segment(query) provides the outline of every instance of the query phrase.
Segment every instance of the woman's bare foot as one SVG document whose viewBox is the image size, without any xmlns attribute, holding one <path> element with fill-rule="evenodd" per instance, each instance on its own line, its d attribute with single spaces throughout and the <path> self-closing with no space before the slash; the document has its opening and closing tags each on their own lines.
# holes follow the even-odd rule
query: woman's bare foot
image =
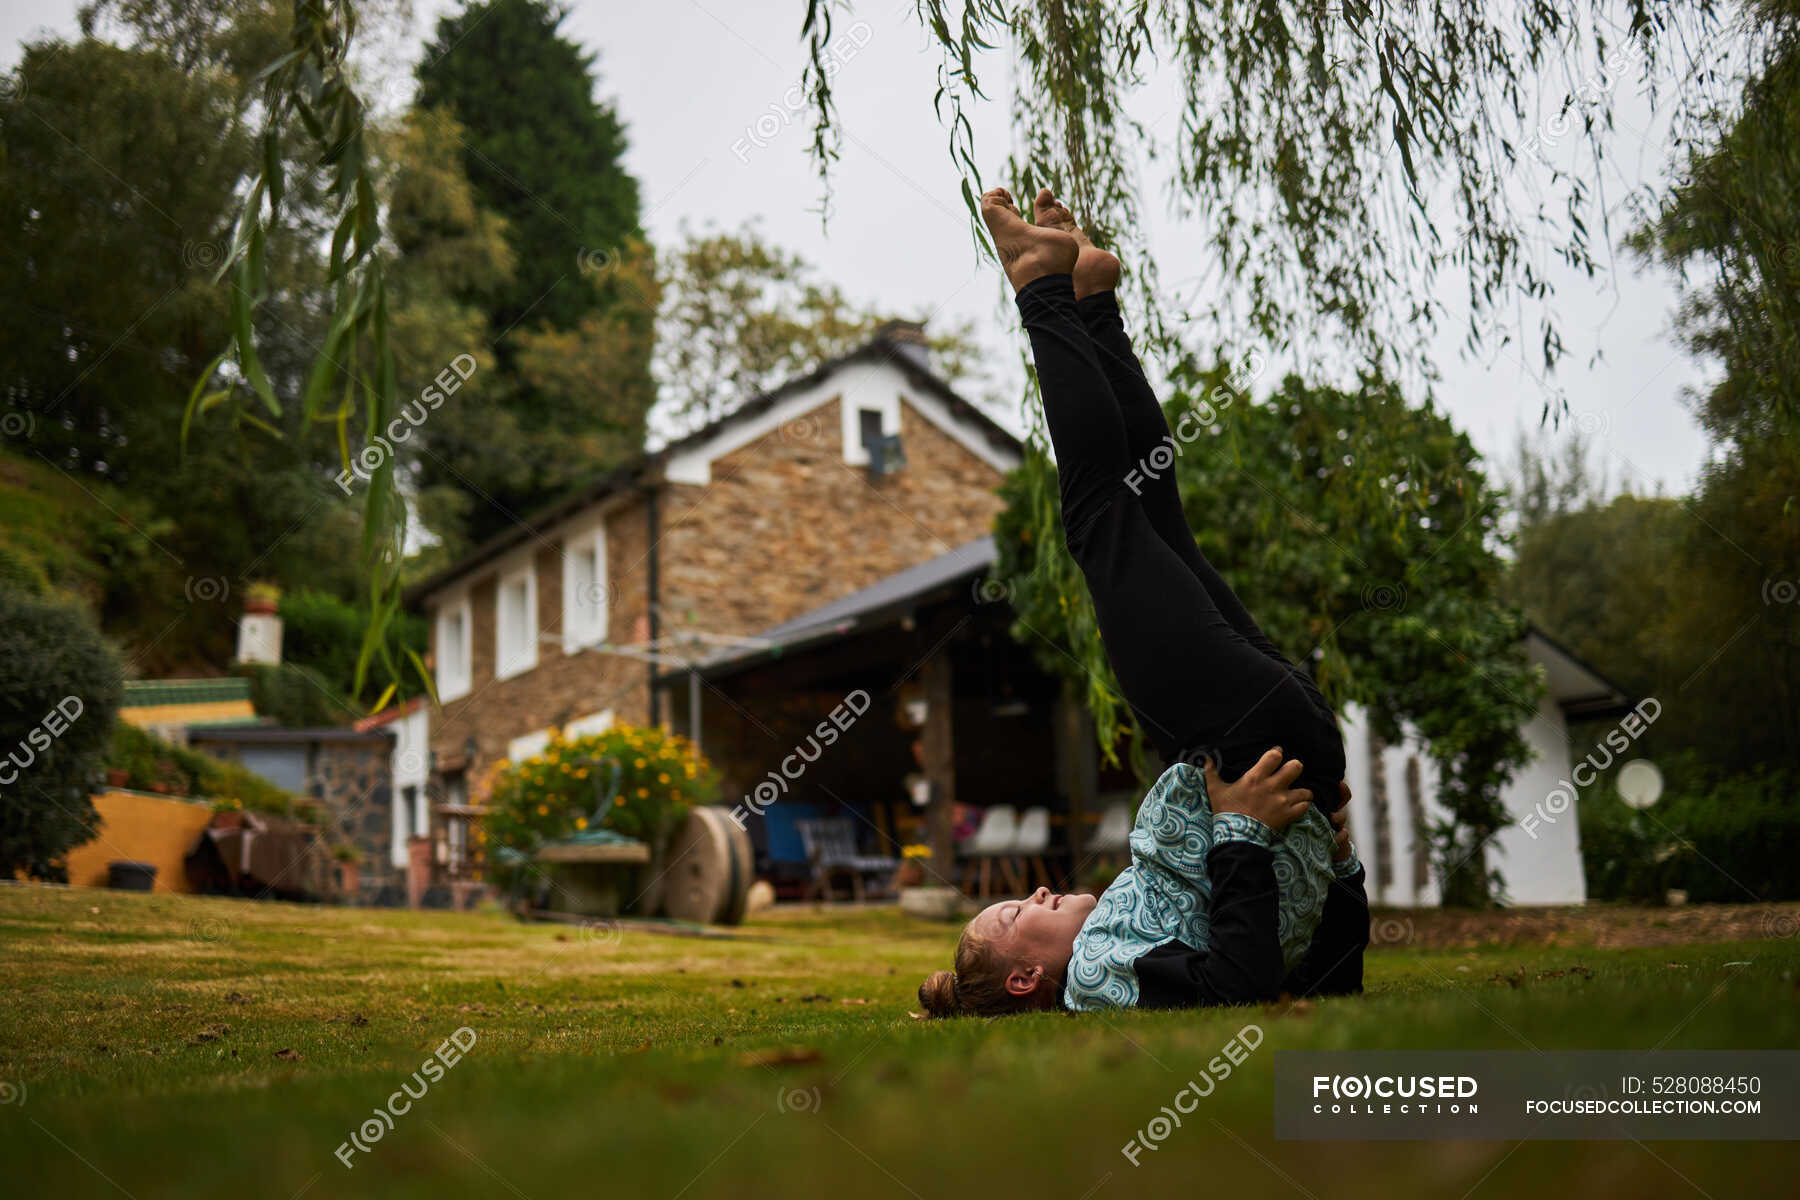
<svg viewBox="0 0 1800 1200">
<path fill-rule="evenodd" d="M 1009 193 L 1004 188 L 993 188 L 982 195 L 980 209 L 992 237 L 1004 271 L 1016 291 L 1044 275 L 1071 273 L 1078 258 L 1078 243 L 1067 231 L 1033 225 L 1024 220 Z"/>
<path fill-rule="evenodd" d="M 1042 188 L 1036 198 L 1034 219 L 1038 226 L 1064 231 L 1074 237 L 1079 248 L 1076 264 L 1072 272 L 1075 295 L 1079 299 L 1098 292 L 1115 290 L 1121 273 L 1121 264 L 1115 255 L 1095 247 L 1074 219 L 1067 207 L 1057 201 L 1049 188 Z"/>
</svg>

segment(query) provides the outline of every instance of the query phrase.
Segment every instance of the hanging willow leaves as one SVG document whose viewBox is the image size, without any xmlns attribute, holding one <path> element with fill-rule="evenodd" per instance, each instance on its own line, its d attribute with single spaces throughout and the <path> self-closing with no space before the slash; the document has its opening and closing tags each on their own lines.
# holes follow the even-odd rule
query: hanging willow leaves
<svg viewBox="0 0 1800 1200">
<path fill-rule="evenodd" d="M 1598 275 L 1610 254 L 1608 137 L 1618 101 L 1640 86 L 1680 136 L 1724 96 L 1759 35 L 1744 18 L 1728 36 L 1715 0 L 1523 3 L 1278 0 L 967 0 L 915 0 L 914 15 L 940 57 L 933 101 L 978 243 L 986 244 L 973 197 L 998 182 L 1025 198 L 1047 184 L 1125 264 L 1143 356 L 1159 365 L 1177 400 L 1214 393 L 1198 347 L 1360 378 L 1353 391 L 1309 390 L 1290 378 L 1264 406 L 1240 392 L 1223 436 L 1182 466 L 1185 492 L 1205 499 L 1201 537 L 1289 652 L 1307 663 L 1334 702 L 1360 701 L 1381 731 L 1397 739 L 1403 723 L 1429 740 L 1452 821 L 1433 833 L 1445 896 L 1480 904 L 1498 884 L 1483 847 L 1506 818 L 1499 791 L 1527 753 L 1520 730 L 1537 702 L 1518 614 L 1497 601 L 1494 505 L 1459 434 L 1383 380 L 1434 381 L 1431 345 L 1441 325 L 1462 321 L 1464 347 L 1534 354 L 1549 371 L 1565 351 L 1550 300 L 1554 267 Z M 1111 673 L 1079 572 L 1063 548 L 1055 480 L 1027 366 L 1032 449 L 1003 489 L 998 575 L 1018 616 L 1015 632 L 1080 689 L 1107 758 L 1123 739 L 1143 775 L 1143 739 Z M 1170 215 L 1206 230 L 1206 262 L 1182 264 L 1183 293 L 1166 296 L 1148 251 L 1145 167 L 1165 175 Z M 829 6 L 812 0 L 805 19 L 818 174 L 830 178 L 835 112 L 826 80 Z M 989 98 L 983 79 L 1010 68 L 1012 151 L 997 179 L 983 171 L 970 115 Z M 1449 308 L 1443 284 L 1462 275 L 1467 314 Z M 1369 588 L 1412 599 L 1391 610 L 1365 600 Z M 1302 460 L 1303 423 L 1318 461 Z"/>
<path fill-rule="evenodd" d="M 1543 310 L 1556 264 L 1594 275 L 1607 269 L 1613 238 L 1608 225 L 1608 136 L 1619 100 L 1640 88 L 1680 134 L 1725 98 L 1760 36 L 1756 21 L 1709 0 L 1591 0 L 1573 5 L 1449 0 L 1428 6 L 1392 0 L 1222 0 L 1212 3 L 1132 0 L 915 0 L 914 16 L 940 57 L 933 101 L 979 242 L 973 196 L 1001 181 L 1023 194 L 1047 182 L 1131 269 L 1148 261 L 1144 216 L 1147 164 L 1166 174 L 1169 215 L 1207 230 L 1209 261 L 1182 266 L 1198 283 L 1178 298 L 1161 296 L 1148 271 L 1134 278 L 1161 337 L 1174 311 L 1212 336 L 1339 368 L 1364 363 L 1400 378 L 1434 378 L 1428 347 L 1441 324 L 1464 321 L 1468 349 L 1535 343 L 1546 370 L 1565 352 L 1554 314 Z M 830 179 L 836 123 L 831 87 L 830 3 L 808 0 L 803 30 L 810 56 L 804 83 L 814 111 L 813 159 L 821 179 Z M 1013 154 L 1001 179 L 982 170 L 969 113 L 989 98 L 983 80 L 1010 67 Z M 1467 316 L 1446 306 L 1443 273 L 1465 276 Z M 1543 326 L 1529 338 L 1519 326 L 1531 319 Z"/>
<path fill-rule="evenodd" d="M 270 288 L 264 251 L 266 230 L 282 218 L 287 185 L 281 141 L 285 132 L 302 135 L 315 167 L 326 175 L 326 195 L 337 211 L 327 259 L 327 284 L 333 291 L 335 319 L 318 351 L 302 399 L 307 424 L 334 424 L 344 468 L 352 467 L 347 429 L 360 413 L 368 445 L 395 415 L 397 383 L 380 251 L 380 211 L 369 154 L 367 111 L 350 82 L 348 55 L 358 26 L 352 0 L 294 0 L 289 47 L 255 77 L 263 112 L 261 167 L 246 195 L 230 249 L 214 278 L 231 284 L 231 341 L 196 383 L 183 418 L 184 445 L 196 419 L 247 391 L 233 416 L 278 437 L 280 433 L 252 410 L 259 405 L 275 418 L 283 409 L 262 367 L 255 335 L 256 315 Z M 402 668 L 386 633 L 401 605 L 400 564 L 406 519 L 405 502 L 396 485 L 394 456 L 386 453 L 368 470 L 360 553 L 372 617 L 360 647 L 353 689 L 359 692 L 377 661 L 392 682 L 399 679 Z M 414 656 L 412 664 L 429 690 L 433 682 Z"/>
</svg>

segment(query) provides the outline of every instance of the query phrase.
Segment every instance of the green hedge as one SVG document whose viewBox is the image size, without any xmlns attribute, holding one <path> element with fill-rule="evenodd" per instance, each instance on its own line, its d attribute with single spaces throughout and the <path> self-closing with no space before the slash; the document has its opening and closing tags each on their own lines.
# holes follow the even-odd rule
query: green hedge
<svg viewBox="0 0 1800 1200">
<path fill-rule="evenodd" d="M 327 593 L 302 589 L 284 594 L 278 605 L 283 624 L 283 656 L 286 661 L 306 667 L 315 673 L 335 694 L 356 699 L 353 690 L 356 664 L 369 621 L 368 611 Z M 387 641 L 396 662 L 404 664 L 408 648 L 422 657 L 428 648 L 425 619 L 405 612 L 395 614 L 388 628 Z M 378 661 L 374 661 L 364 682 L 363 700 L 379 692 L 388 682 Z M 397 699 L 406 699 L 423 692 L 423 685 L 411 671 L 402 670 Z"/>
<path fill-rule="evenodd" d="M 61 863 L 67 851 L 92 839 L 100 822 L 88 796 L 96 783 L 122 694 L 121 669 L 117 656 L 83 613 L 66 603 L 39 598 L 9 584 L 0 586 L 0 878 L 9 879 L 21 871 L 32 877 L 56 880 L 67 878 Z"/>
<path fill-rule="evenodd" d="M 218 808 L 235 808 L 297 818 L 318 823 L 322 818 L 318 805 L 274 785 L 243 766 L 167 742 L 123 721 L 116 725 L 106 767 L 127 772 L 123 787 L 212 800 Z"/>
<path fill-rule="evenodd" d="M 1589 894 L 1592 898 L 1661 903 L 1668 889 L 1684 890 L 1691 901 L 1744 903 L 1800 899 L 1800 804 L 1795 803 L 1800 772 L 1762 767 L 1726 775 L 1690 756 L 1674 756 L 1660 763 L 1666 779 L 1662 800 L 1645 813 L 1634 812 L 1618 799 L 1610 774 L 1583 792 L 1580 802 L 1581 840 Z"/>
</svg>

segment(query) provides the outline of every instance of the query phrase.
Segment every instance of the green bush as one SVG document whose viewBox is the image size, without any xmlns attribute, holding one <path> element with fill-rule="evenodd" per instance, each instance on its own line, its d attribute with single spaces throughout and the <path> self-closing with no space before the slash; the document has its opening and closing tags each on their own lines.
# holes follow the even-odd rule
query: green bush
<svg viewBox="0 0 1800 1200">
<path fill-rule="evenodd" d="M 615 726 L 605 732 L 565 741 L 557 734 L 541 753 L 518 763 L 497 763 L 488 781 L 487 812 L 477 833 L 477 856 L 488 857 L 499 883 L 511 883 L 506 863 L 487 853 L 506 847 L 528 857 L 544 842 L 566 837 L 595 825 L 655 845 L 674 831 L 677 822 L 693 805 L 714 803 L 718 794 L 718 775 L 688 740 L 657 727 Z"/>
<path fill-rule="evenodd" d="M 22 871 L 33 878 L 67 880 L 62 860 L 70 849 L 93 839 L 100 822 L 90 800 L 122 695 L 121 667 L 115 654 L 88 620 L 73 608 L 36 598 L 14 587 L 0 586 L 0 878 L 11 878 Z"/>
<path fill-rule="evenodd" d="M 353 688 L 356 665 L 369 619 L 369 612 L 328 593 L 303 589 L 282 595 L 279 608 L 283 624 L 283 659 L 312 670 L 335 694 L 354 699 L 367 699 L 386 684 L 378 661 L 372 663 L 360 697 Z M 427 648 L 426 624 L 422 617 L 398 612 L 389 624 L 386 642 L 397 663 L 405 666 L 407 649 L 423 656 Z M 402 670 L 397 699 L 406 699 L 424 690 L 414 673 Z"/>
<path fill-rule="evenodd" d="M 251 702 L 257 714 L 288 728 L 339 726 L 363 714 L 313 669 L 293 662 L 277 664 L 240 664 L 235 669 L 238 674 L 248 677 L 251 683 Z"/>
<path fill-rule="evenodd" d="M 106 766 L 128 773 L 122 787 L 211 800 L 221 809 L 238 809 L 291 817 L 318 823 L 321 817 L 318 805 L 274 785 L 241 765 L 165 741 L 123 721 L 115 728 Z"/>
<path fill-rule="evenodd" d="M 1582 849 L 1590 897 L 1660 903 L 1670 888 L 1685 891 L 1691 901 L 1744 903 L 1800 899 L 1800 808 L 1793 803 L 1800 772 L 1764 766 L 1727 774 L 1692 755 L 1674 755 L 1659 762 L 1665 777 L 1665 793 L 1656 805 L 1642 813 L 1631 810 L 1616 796 L 1611 773 L 1584 791 L 1580 803 Z"/>
</svg>

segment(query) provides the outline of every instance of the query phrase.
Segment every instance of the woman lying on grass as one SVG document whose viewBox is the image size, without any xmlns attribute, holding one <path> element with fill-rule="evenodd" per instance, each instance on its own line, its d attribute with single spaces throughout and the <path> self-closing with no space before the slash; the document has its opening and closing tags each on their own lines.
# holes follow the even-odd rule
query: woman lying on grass
<svg viewBox="0 0 1800 1200">
<path fill-rule="evenodd" d="M 1115 296 L 1119 260 L 1092 246 L 1047 188 L 1036 198 L 1036 225 L 1025 221 L 1003 188 L 984 194 L 982 209 L 1030 339 L 1060 478 L 1060 501 L 1068 549 L 1083 573 L 1108 657 L 1128 703 L 1169 767 L 1143 800 L 1130 841 L 1132 861 L 1102 896 L 1037 894 L 991 905 L 968 923 L 955 954 L 955 972 L 936 971 L 918 989 L 931 1016 L 991 1015 L 1050 1008 L 1187 1007 L 1359 991 L 1369 920 L 1361 870 L 1344 829 L 1344 751 L 1335 715 L 1307 674 L 1283 658 L 1200 551 L 1188 527 L 1172 473 L 1151 469 L 1152 452 L 1172 438 L 1162 411 L 1126 336 Z"/>
</svg>

